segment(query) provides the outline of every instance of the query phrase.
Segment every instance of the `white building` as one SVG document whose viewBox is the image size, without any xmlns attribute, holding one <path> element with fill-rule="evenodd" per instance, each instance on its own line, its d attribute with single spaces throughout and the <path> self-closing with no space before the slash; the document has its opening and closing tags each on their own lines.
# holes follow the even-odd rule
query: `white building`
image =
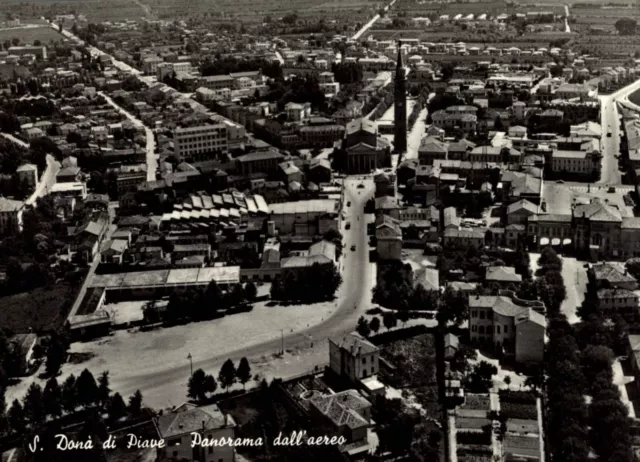
<svg viewBox="0 0 640 462">
<path fill-rule="evenodd" d="M 179 127 L 174 130 L 174 152 L 180 159 L 189 160 L 209 158 L 216 154 L 226 152 L 228 148 L 227 133 L 227 128 L 225 124 L 221 123 L 212 123 L 210 124 L 191 127 Z"/>
</svg>

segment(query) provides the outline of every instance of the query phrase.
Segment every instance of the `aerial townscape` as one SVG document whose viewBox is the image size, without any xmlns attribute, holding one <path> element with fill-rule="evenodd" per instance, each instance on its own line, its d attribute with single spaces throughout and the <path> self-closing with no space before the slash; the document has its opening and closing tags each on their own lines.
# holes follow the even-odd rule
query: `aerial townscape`
<svg viewBox="0 0 640 462">
<path fill-rule="evenodd" d="M 437 0 L 331 1 L 163 0 L 37 1 L 7 0 L 0 9 L 0 462 L 350 462 L 640 462 L 640 6 L 637 0 L 589 0 L 567 5 L 551 0 Z"/>
</svg>

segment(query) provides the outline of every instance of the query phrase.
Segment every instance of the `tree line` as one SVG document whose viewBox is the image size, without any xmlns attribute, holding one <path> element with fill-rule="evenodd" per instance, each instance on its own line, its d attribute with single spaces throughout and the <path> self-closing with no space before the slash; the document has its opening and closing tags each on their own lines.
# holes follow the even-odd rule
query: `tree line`
<svg viewBox="0 0 640 462">
<path fill-rule="evenodd" d="M 139 389 L 129 398 L 127 404 L 119 393 L 111 393 L 108 371 L 104 371 L 99 377 L 97 381 L 89 370 L 85 368 L 77 378 L 72 374 L 60 385 L 56 377 L 52 377 L 48 380 L 43 389 L 38 383 L 33 382 L 28 389 L 22 401 L 15 399 L 7 410 L 3 397 L 0 403 L 0 434 L 8 434 L 13 433 L 22 434 L 27 431 L 34 431 L 40 429 L 50 421 L 57 419 L 65 415 L 70 415 L 80 410 L 98 410 L 101 414 L 106 413 L 111 421 L 115 422 L 127 416 L 134 417 L 141 416 L 143 409 L 143 397 Z"/>
<path fill-rule="evenodd" d="M 218 383 L 226 391 L 236 383 L 241 383 L 244 390 L 246 385 L 252 378 L 250 364 L 246 357 L 242 357 L 236 368 L 231 358 L 224 362 L 217 376 L 217 381 L 212 374 L 206 374 L 204 370 L 200 368 L 193 372 L 189 380 L 188 385 L 187 397 L 194 400 L 201 402 L 205 401 L 209 395 L 213 395 L 218 388 Z M 259 381 L 259 376 L 255 375 L 254 380 Z"/>
<path fill-rule="evenodd" d="M 342 281 L 342 278 L 335 264 L 323 265 L 314 262 L 311 266 L 301 271 L 289 271 L 283 276 L 277 275 L 272 282 L 270 293 L 272 300 L 309 303 L 332 300 Z"/>
<path fill-rule="evenodd" d="M 620 393 L 613 381 L 612 367 L 615 355 L 613 349 L 627 337 L 621 321 L 607 321 L 599 311 L 594 288 L 588 288 L 585 300 L 578 312 L 583 321 L 573 327 L 560 310 L 565 290 L 561 272 L 563 262 L 550 247 L 542 252 L 539 262 L 538 281 L 542 280 L 540 298 L 546 300 L 549 340 L 546 350 L 547 377 L 546 381 L 547 433 L 554 461 L 580 461 L 588 459 L 592 449 L 603 462 L 630 462 L 634 460 L 631 437 L 631 424 L 626 406 L 620 401 Z M 589 406 L 585 401 L 584 394 L 592 397 Z"/>
<path fill-rule="evenodd" d="M 223 291 L 213 279 L 204 290 L 196 289 L 172 293 L 165 308 L 161 308 L 155 300 L 147 302 L 143 307 L 144 322 L 151 324 L 162 322 L 173 324 L 184 320 L 201 321 L 215 318 L 229 309 L 254 302 L 257 296 L 257 287 L 251 281 L 243 285 L 239 283 L 233 285 L 228 291 Z"/>
</svg>

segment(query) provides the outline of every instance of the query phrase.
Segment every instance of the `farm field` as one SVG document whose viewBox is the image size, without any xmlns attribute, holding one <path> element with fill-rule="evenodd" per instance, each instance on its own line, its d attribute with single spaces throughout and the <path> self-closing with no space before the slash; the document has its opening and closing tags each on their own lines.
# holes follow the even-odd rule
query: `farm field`
<svg viewBox="0 0 640 462">
<path fill-rule="evenodd" d="M 519 13 L 524 13 L 530 11 L 547 11 L 559 15 L 564 15 L 564 7 L 556 2 L 551 2 L 543 5 L 538 3 L 534 6 L 530 4 L 508 4 L 503 1 L 480 1 L 472 3 L 436 3 L 418 2 L 411 0 L 399 0 L 392 9 L 396 12 L 403 12 L 409 17 L 423 16 L 429 14 L 447 15 L 466 14 L 472 14 L 476 15 L 483 14 L 491 15 Z"/>
<path fill-rule="evenodd" d="M 11 40 L 14 38 L 18 38 L 21 44 L 31 44 L 36 40 L 38 40 L 44 44 L 46 44 L 53 40 L 59 40 L 64 39 L 62 35 L 52 28 L 48 26 L 43 26 L 39 27 L 28 27 L 16 28 L 0 29 L 0 41 Z"/>
<path fill-rule="evenodd" d="M 0 304 L 2 308 L 0 316 L 0 326 L 15 332 L 27 332 L 30 328 L 35 332 L 41 332 L 56 329 L 63 325 L 66 319 L 76 292 L 70 287 L 64 284 L 59 284 L 52 288 L 41 288 L 28 292 L 0 298 Z"/>
<path fill-rule="evenodd" d="M 340 2 L 333 0 L 325 2 L 310 0 L 292 0 L 285 2 L 274 0 L 263 0 L 259 1 L 243 0 L 239 1 L 225 0 L 148 0 L 144 1 L 158 17 L 163 18 L 180 16 L 184 18 L 186 12 L 192 15 L 199 12 L 204 13 L 214 12 L 223 14 L 222 19 L 232 19 L 250 23 L 261 23 L 265 16 L 271 16 L 274 20 L 289 13 L 295 13 L 301 18 L 319 18 L 332 16 L 338 18 L 343 13 L 351 13 L 360 12 L 365 17 L 353 17 L 354 21 L 361 21 L 372 16 L 377 9 L 383 5 L 382 1 L 349 0 Z"/>
<path fill-rule="evenodd" d="M 109 20 L 114 20 L 137 19 L 144 16 L 144 11 L 135 1 L 127 0 L 70 0 L 66 1 L 32 0 L 27 3 L 19 1 L 10 2 L 0 2 L 0 14 L 10 13 L 25 19 L 31 18 L 50 17 L 57 15 L 70 14 L 73 12 L 80 14 L 84 14 L 89 21 L 98 22 Z"/>
</svg>

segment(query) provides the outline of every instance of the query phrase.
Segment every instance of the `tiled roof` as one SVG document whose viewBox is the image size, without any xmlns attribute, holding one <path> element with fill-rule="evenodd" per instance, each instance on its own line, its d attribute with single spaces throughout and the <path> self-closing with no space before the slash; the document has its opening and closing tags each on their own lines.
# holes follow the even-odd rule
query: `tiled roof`
<svg viewBox="0 0 640 462">
<path fill-rule="evenodd" d="M 348 390 L 331 395 L 316 394 L 309 400 L 320 412 L 326 416 L 338 427 L 347 426 L 352 429 L 364 427 L 369 425 L 368 421 L 360 415 L 358 411 L 364 409 L 371 407 L 371 404 L 354 390 Z"/>
<path fill-rule="evenodd" d="M 225 417 L 216 404 L 200 407 L 193 407 L 189 405 L 185 405 L 173 412 L 159 416 L 156 420 L 156 426 L 162 438 L 168 438 L 175 436 L 203 430 L 212 430 L 222 428 L 226 426 L 235 426 L 235 423 L 230 416 Z"/>
<path fill-rule="evenodd" d="M 498 266 L 487 267 L 486 274 L 486 279 L 489 283 L 490 281 L 505 282 L 522 282 L 522 276 L 516 273 L 515 272 L 515 268 L 512 267 Z"/>
<path fill-rule="evenodd" d="M 379 351 L 377 347 L 367 340 L 363 338 L 356 333 L 350 333 L 341 338 L 330 339 L 334 344 L 338 345 L 340 349 L 348 351 L 353 355 L 366 354 L 370 354 Z"/>
</svg>

